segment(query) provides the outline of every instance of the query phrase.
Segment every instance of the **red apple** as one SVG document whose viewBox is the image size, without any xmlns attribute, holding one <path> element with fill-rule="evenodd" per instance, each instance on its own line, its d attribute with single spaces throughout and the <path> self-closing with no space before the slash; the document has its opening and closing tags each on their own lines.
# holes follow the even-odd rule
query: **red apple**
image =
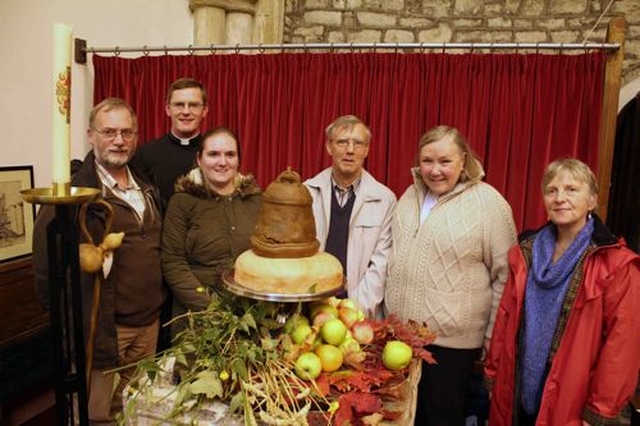
<svg viewBox="0 0 640 426">
<path fill-rule="evenodd" d="M 318 312 L 313 318 L 313 326 L 316 327 L 320 328 L 326 321 L 335 317 L 330 314 L 327 312 Z"/>
<path fill-rule="evenodd" d="M 352 326 L 351 331 L 354 338 L 358 343 L 366 345 L 372 343 L 374 338 L 374 333 L 373 328 L 370 323 L 366 320 L 357 322 Z"/>
</svg>

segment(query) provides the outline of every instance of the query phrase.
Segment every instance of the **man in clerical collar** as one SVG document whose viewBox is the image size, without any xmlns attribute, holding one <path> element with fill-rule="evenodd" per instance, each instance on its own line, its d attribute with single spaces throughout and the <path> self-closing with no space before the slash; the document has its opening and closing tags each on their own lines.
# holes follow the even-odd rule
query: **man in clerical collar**
<svg viewBox="0 0 640 426">
<path fill-rule="evenodd" d="M 180 78 L 171 84 L 167 93 L 165 107 L 166 114 L 171 120 L 171 129 L 168 134 L 140 146 L 134 160 L 148 176 L 154 180 L 159 189 L 165 207 L 174 191 L 174 185 L 178 178 L 189 172 L 194 165 L 196 153 L 201 140 L 200 131 L 201 124 L 208 112 L 208 107 L 206 91 L 201 82 L 192 78 Z"/>
<path fill-rule="evenodd" d="M 371 133 L 366 124 L 356 116 L 348 115 L 338 118 L 327 127 L 325 149 L 332 158 L 332 165 L 304 183 L 312 194 L 317 237 L 321 244 L 321 249 L 334 255 L 341 262 L 347 281 L 346 296 L 354 301 L 369 317 L 380 317 L 386 277 L 387 259 L 391 249 L 391 223 L 397 199 L 391 190 L 376 180 L 364 168 L 364 162 L 369 152 Z"/>
</svg>

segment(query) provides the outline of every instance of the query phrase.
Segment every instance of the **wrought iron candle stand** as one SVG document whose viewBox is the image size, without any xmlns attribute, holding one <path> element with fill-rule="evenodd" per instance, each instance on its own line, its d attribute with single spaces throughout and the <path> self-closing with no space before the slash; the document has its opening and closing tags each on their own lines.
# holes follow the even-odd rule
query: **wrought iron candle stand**
<svg viewBox="0 0 640 426">
<path fill-rule="evenodd" d="M 47 226 L 48 280 L 50 321 L 54 341 L 53 354 L 53 371 L 58 425 L 88 425 L 88 404 L 87 381 L 85 367 L 85 352 L 83 332 L 82 291 L 80 284 L 79 249 L 79 232 L 74 213 L 74 207 L 97 198 L 100 190 L 92 188 L 71 187 L 65 183 L 63 187 L 27 189 L 21 192 L 23 199 L 31 204 L 50 205 L 55 206 L 55 219 Z"/>
</svg>

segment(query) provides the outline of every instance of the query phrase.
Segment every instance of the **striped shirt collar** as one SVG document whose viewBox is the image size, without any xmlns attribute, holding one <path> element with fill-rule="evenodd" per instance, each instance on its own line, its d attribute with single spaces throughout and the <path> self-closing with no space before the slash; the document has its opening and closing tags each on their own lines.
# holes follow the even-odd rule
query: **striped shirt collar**
<svg viewBox="0 0 640 426">
<path fill-rule="evenodd" d="M 125 166 L 126 168 L 128 180 L 128 188 L 121 188 L 118 183 L 104 167 L 96 161 L 96 169 L 103 184 L 112 189 L 117 189 L 123 191 L 134 189 L 138 190 L 141 189 L 133 177 L 130 170 L 128 166 Z"/>
</svg>

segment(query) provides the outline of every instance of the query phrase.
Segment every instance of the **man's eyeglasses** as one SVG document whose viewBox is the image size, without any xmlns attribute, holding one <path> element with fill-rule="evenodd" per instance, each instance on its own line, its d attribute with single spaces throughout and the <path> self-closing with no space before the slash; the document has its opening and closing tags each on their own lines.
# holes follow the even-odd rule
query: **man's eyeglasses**
<svg viewBox="0 0 640 426">
<path fill-rule="evenodd" d="M 131 141 L 136 136 L 137 132 L 132 129 L 128 129 L 118 130 L 109 128 L 100 130 L 93 128 L 93 130 L 100 134 L 104 140 L 110 141 L 115 139 L 119 134 L 123 140 L 127 141 Z"/>
<path fill-rule="evenodd" d="M 367 147 L 369 143 L 358 139 L 340 138 L 342 139 L 334 139 L 333 142 L 336 146 L 342 149 L 346 149 L 350 144 L 353 144 L 355 150 L 361 150 Z"/>
<path fill-rule="evenodd" d="M 204 104 L 200 102 L 170 102 L 170 107 L 176 110 L 182 110 L 186 109 L 191 110 L 198 110 L 202 108 L 203 108 Z"/>
</svg>

